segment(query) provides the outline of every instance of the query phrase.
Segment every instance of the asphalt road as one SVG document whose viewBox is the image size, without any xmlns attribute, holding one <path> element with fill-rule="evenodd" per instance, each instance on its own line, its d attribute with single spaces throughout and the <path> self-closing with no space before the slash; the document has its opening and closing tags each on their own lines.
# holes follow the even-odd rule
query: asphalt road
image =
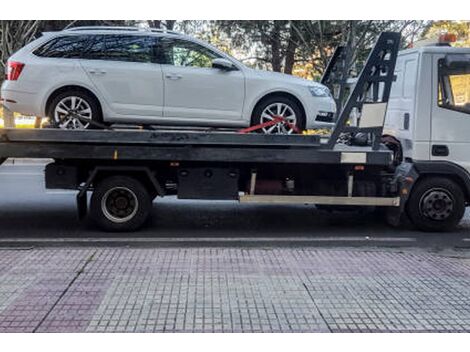
<svg viewBox="0 0 470 352">
<path fill-rule="evenodd" d="M 8 162 L 0 167 L 0 246 L 52 245 L 56 244 L 105 245 L 188 245 L 206 243 L 210 244 L 273 245 L 364 246 L 374 246 L 452 248 L 470 248 L 470 210 L 456 232 L 441 234 L 421 233 L 406 227 L 395 229 L 384 224 L 382 220 L 370 214 L 360 215 L 353 213 L 335 213 L 331 214 L 320 211 L 311 206 L 295 205 L 267 205 L 239 204 L 234 202 L 208 201 L 179 201 L 173 197 L 155 200 L 152 219 L 146 227 L 139 232 L 114 234 L 99 232 L 90 221 L 78 222 L 75 206 L 75 192 L 65 191 L 46 191 L 44 187 L 43 170 L 45 165 L 16 160 L 15 164 Z"/>
</svg>

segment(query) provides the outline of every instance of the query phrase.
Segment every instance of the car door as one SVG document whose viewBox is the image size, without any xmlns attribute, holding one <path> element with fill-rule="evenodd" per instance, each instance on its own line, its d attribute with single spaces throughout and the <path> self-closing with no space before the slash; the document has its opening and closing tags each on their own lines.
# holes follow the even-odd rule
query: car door
<svg viewBox="0 0 470 352">
<path fill-rule="evenodd" d="M 212 67 L 212 60 L 222 56 L 212 50 L 192 41 L 166 37 L 159 40 L 159 57 L 162 63 L 165 93 L 164 104 L 164 116 L 169 118 L 196 119 L 209 123 L 218 120 L 229 122 L 241 121 L 245 94 L 245 80 L 243 72 L 239 69 L 229 70 L 216 69 Z"/>
<path fill-rule="evenodd" d="M 431 160 L 448 160 L 459 164 L 470 172 L 470 58 L 470 54 L 459 54 L 441 55 L 435 54 L 433 59 L 434 67 L 433 77 L 436 77 L 437 86 L 433 94 L 433 99 L 431 132 Z"/>
<path fill-rule="evenodd" d="M 163 82 L 161 65 L 155 62 L 155 53 L 157 36 L 109 34 L 94 36 L 92 42 L 82 57 L 81 64 L 90 79 L 100 93 L 114 114 L 131 116 L 136 118 L 143 117 L 161 117 L 163 113 Z"/>
</svg>

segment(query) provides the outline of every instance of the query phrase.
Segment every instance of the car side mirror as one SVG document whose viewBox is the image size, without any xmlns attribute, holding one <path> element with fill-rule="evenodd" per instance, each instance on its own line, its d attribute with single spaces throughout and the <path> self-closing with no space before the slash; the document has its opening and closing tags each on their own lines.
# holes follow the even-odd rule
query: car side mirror
<svg viewBox="0 0 470 352">
<path fill-rule="evenodd" d="M 236 70 L 236 68 L 234 64 L 230 61 L 226 59 L 222 58 L 217 58 L 213 60 L 212 61 L 212 67 L 218 69 L 228 71 Z"/>
</svg>

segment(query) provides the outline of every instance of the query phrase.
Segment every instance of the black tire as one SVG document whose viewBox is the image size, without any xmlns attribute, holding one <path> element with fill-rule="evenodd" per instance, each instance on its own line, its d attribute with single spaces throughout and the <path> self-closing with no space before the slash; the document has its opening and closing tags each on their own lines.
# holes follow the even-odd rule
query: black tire
<svg viewBox="0 0 470 352">
<path fill-rule="evenodd" d="M 101 181 L 95 188 L 91 198 L 90 215 L 94 222 L 103 230 L 111 232 L 115 232 L 134 231 L 140 228 L 148 220 L 152 206 L 152 200 L 148 190 L 144 186 L 141 182 L 131 177 L 125 176 L 112 176 Z"/>
<path fill-rule="evenodd" d="M 276 103 L 282 103 L 288 105 L 294 112 L 296 116 L 296 127 L 300 130 L 304 130 L 306 125 L 304 113 L 298 103 L 293 99 L 289 97 L 285 96 L 272 96 L 262 100 L 260 103 L 259 102 L 253 111 L 251 119 L 251 126 L 257 125 L 261 123 L 260 121 L 262 112 L 270 105 Z M 257 132 L 263 133 L 259 129 Z"/>
<path fill-rule="evenodd" d="M 458 224 L 462 218 L 465 212 L 465 201 L 464 194 L 460 186 L 452 180 L 442 177 L 430 177 L 420 181 L 413 187 L 412 192 L 406 206 L 407 214 L 415 227 L 420 230 L 430 232 L 440 232 L 453 230 Z"/>
<path fill-rule="evenodd" d="M 69 90 L 64 92 L 63 92 L 54 97 L 50 104 L 47 112 L 47 116 L 49 117 L 51 127 L 56 128 L 60 128 L 57 122 L 54 117 L 54 111 L 57 105 L 62 100 L 70 96 L 76 96 L 81 98 L 85 100 L 89 105 L 91 109 L 92 113 L 92 121 L 99 124 L 103 124 L 103 119 L 102 112 L 99 101 L 92 95 L 85 91 L 79 90 Z M 98 129 L 100 128 L 97 124 L 90 123 L 87 129 Z"/>
</svg>

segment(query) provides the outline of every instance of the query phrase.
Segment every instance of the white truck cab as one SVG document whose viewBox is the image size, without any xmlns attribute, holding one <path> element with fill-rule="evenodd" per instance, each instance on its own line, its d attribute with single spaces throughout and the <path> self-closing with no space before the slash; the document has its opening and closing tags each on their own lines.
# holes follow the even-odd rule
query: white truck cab
<svg viewBox="0 0 470 352">
<path fill-rule="evenodd" d="M 393 136 L 401 142 L 404 159 L 416 162 L 442 161 L 460 166 L 470 172 L 470 48 L 458 48 L 447 46 L 434 45 L 400 51 L 398 56 L 395 70 L 396 80 L 392 85 L 384 127 L 384 134 Z"/>
</svg>

